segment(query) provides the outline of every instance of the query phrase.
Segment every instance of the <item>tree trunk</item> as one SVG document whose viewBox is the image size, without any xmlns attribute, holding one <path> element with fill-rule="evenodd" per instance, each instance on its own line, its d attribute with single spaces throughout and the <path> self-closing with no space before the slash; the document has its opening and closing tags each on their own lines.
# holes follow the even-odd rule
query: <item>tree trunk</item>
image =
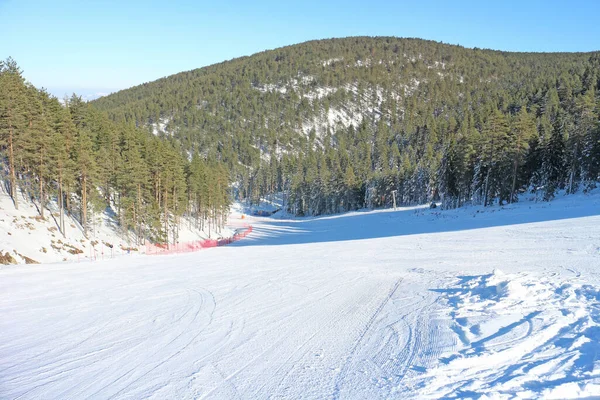
<svg viewBox="0 0 600 400">
<path fill-rule="evenodd" d="M 517 139 L 516 153 L 515 155 L 513 169 L 513 177 L 510 196 L 509 203 L 512 203 L 515 195 L 516 183 L 518 167 L 518 158 L 521 150 L 520 148 L 521 140 L 521 136 L 519 135 L 518 134 Z"/>
<path fill-rule="evenodd" d="M 160 191 L 160 177 L 157 177 L 155 180 L 155 199 L 160 207 L 161 202 Z"/>
<path fill-rule="evenodd" d="M 173 200 L 174 218 L 175 218 L 173 232 L 173 244 L 176 244 L 177 236 L 176 230 L 177 230 L 179 222 L 177 210 L 177 205 L 176 198 L 177 200 L 176 193 L 176 188 L 174 185 L 173 192 L 173 197 L 172 195 Z"/>
<path fill-rule="evenodd" d="M 169 229 L 168 228 L 168 220 L 169 222 L 168 213 L 167 201 L 168 197 L 168 192 L 165 187 L 164 197 L 163 199 L 164 209 L 165 229 L 165 240 L 168 248 L 169 243 L 168 234 Z"/>
<path fill-rule="evenodd" d="M 576 142 L 573 155 L 573 159 L 570 173 L 569 184 L 569 194 L 575 193 L 573 191 L 573 189 L 574 177 L 576 168 L 576 164 L 578 148 L 577 144 Z"/>
<path fill-rule="evenodd" d="M 188 221 L 188 229 L 192 230 L 193 220 L 192 222 L 193 212 L 193 208 L 192 195 L 191 190 L 188 195 L 188 207 L 187 211 Z"/>
<path fill-rule="evenodd" d="M 488 199 L 488 189 L 490 172 L 490 168 L 488 166 L 485 183 L 484 190 L 484 207 L 487 207 Z"/>
<path fill-rule="evenodd" d="M 140 217 L 141 215 L 142 200 L 141 191 L 141 184 L 138 183 L 137 188 L 137 212 L 135 215 L 135 225 L 137 230 L 137 234 L 138 244 L 139 246 L 141 244 L 142 228 L 142 222 Z"/>
<path fill-rule="evenodd" d="M 62 173 L 59 173 L 58 181 L 59 197 L 58 195 L 59 214 L 60 212 L 59 219 L 59 224 L 62 236 L 66 238 L 65 226 L 64 213 L 64 205 L 62 177 Z"/>
<path fill-rule="evenodd" d="M 82 177 L 82 188 L 81 211 L 81 223 L 84 230 L 84 234 L 87 238 L 87 178 L 85 174 Z"/>
<path fill-rule="evenodd" d="M 16 210 L 18 210 L 18 202 L 17 195 L 16 178 L 14 161 L 13 138 L 14 134 L 14 130 L 9 120 L 9 166 L 10 182 L 10 186 L 11 196 Z"/>
<path fill-rule="evenodd" d="M 40 214 L 42 219 L 44 219 L 44 209 L 45 205 L 44 198 L 44 190 L 43 192 L 44 186 L 44 182 L 42 174 L 42 172 L 40 172 L 39 183 L 40 207 Z M 44 152 L 40 151 L 40 171 L 41 171 L 43 163 L 43 153 Z"/>
<path fill-rule="evenodd" d="M 66 210 L 69 215 L 72 215 L 71 202 L 70 196 L 69 195 L 70 191 L 70 187 L 68 184 L 65 192 L 66 194 L 66 200 L 65 204 Z"/>
<path fill-rule="evenodd" d="M 44 209 L 45 205 L 44 198 L 44 187 L 43 183 L 44 183 L 43 179 L 40 175 L 39 181 L 40 201 L 40 215 L 43 220 L 44 218 Z"/>
<path fill-rule="evenodd" d="M 510 196 L 509 203 L 512 203 L 515 196 L 516 184 L 517 173 L 518 167 L 518 163 L 517 159 L 515 159 L 513 165 L 513 177 Z"/>
<path fill-rule="evenodd" d="M 488 207 L 489 187 L 489 180 L 491 172 L 493 159 L 494 151 L 494 139 L 492 136 L 491 143 L 487 170 L 486 179 L 484 193 L 484 207 Z"/>
</svg>

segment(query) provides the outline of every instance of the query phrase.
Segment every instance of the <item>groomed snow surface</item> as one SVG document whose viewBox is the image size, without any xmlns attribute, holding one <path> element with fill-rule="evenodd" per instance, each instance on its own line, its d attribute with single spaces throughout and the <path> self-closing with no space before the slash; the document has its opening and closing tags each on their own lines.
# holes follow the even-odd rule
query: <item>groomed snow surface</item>
<svg viewBox="0 0 600 400">
<path fill-rule="evenodd" d="M 255 225 L 252 235 L 234 245 L 187 254 L 163 256 L 135 256 L 91 263 L 8 266 L 0 270 L 0 398 L 98 399 L 270 399 L 507 398 L 568 398 L 600 395 L 600 191 L 585 195 L 563 196 L 550 203 L 523 202 L 502 208 L 469 208 L 447 211 L 412 208 L 308 219 L 245 218 Z"/>
</svg>

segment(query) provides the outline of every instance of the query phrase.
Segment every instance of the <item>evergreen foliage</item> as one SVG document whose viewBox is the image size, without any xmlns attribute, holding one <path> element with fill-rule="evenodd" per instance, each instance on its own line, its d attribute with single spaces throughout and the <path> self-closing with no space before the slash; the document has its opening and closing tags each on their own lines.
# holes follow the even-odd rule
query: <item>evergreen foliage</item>
<svg viewBox="0 0 600 400">
<path fill-rule="evenodd" d="M 398 204 L 410 204 L 441 200 L 444 207 L 457 207 L 469 201 L 486 205 L 516 201 L 518 192 L 532 189 L 548 200 L 561 188 L 572 192 L 594 186 L 599 179 L 600 163 L 599 101 L 600 53 L 513 53 L 467 48 L 416 39 L 358 37 L 314 41 L 264 52 L 160 79 L 93 101 L 93 105 L 118 122 L 131 123 L 151 129 L 166 121 L 165 133 L 185 151 L 213 156 L 224 163 L 239 186 L 238 196 L 253 202 L 274 192 L 285 191 L 288 209 L 299 215 L 315 215 L 368 207 L 392 206 L 392 191 L 398 191 Z"/>
<path fill-rule="evenodd" d="M 66 237 L 65 213 L 77 217 L 86 235 L 90 229 L 91 215 L 111 206 L 116 212 L 118 222 L 124 233 L 132 233 L 139 243 L 147 239 L 160 242 L 176 242 L 182 215 L 209 225 L 209 229 L 218 230 L 224 225 L 230 202 L 228 173 L 221 163 L 211 155 L 200 156 L 195 153 L 190 161 L 178 141 L 156 137 L 128 122 L 114 122 L 103 112 L 96 109 L 75 95 L 61 103 L 44 90 L 38 90 L 23 79 L 22 72 L 11 58 L 0 63 L 0 156 L 2 160 L 2 179 L 16 207 L 23 197 L 34 201 L 42 218 L 58 217 L 57 226 Z M 59 210 L 58 215 L 49 216 L 47 210 L 49 198 L 55 200 Z"/>
<path fill-rule="evenodd" d="M 18 208 L 17 188 L 38 201 L 42 213 L 48 196 L 59 197 L 60 206 L 79 215 L 86 230 L 90 213 L 111 204 L 116 210 L 123 229 L 154 240 L 176 239 L 180 216 L 187 215 L 200 227 L 210 223 L 210 230 L 222 225 L 229 201 L 228 188 L 233 181 L 236 195 L 253 203 L 276 192 L 284 192 L 288 210 L 298 215 L 316 215 L 370 207 L 391 207 L 395 191 L 397 205 L 441 201 L 445 208 L 471 203 L 485 204 L 515 202 L 520 191 L 533 191 L 550 200 L 560 188 L 570 193 L 594 187 L 600 178 L 600 53 L 513 53 L 467 48 L 416 39 L 358 37 L 313 41 L 269 51 L 170 76 L 104 97 L 89 104 L 74 96 L 61 106 L 56 99 L 26 83 L 14 60 L 2 61 L 0 79 L 0 139 L 7 187 Z"/>
</svg>

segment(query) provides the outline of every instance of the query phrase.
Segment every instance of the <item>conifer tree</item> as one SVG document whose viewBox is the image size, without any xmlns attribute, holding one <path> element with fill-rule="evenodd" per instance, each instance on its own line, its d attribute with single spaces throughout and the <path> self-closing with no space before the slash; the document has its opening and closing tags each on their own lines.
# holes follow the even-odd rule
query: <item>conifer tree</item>
<svg viewBox="0 0 600 400">
<path fill-rule="evenodd" d="M 537 132 L 534 119 L 527 111 L 525 107 L 521 107 L 510 132 L 510 149 L 512 160 L 512 181 L 509 202 L 512 202 L 516 200 L 517 179 L 520 165 L 523 163 L 523 159 L 529 148 L 529 143 Z"/>
<path fill-rule="evenodd" d="M 80 222 L 86 235 L 88 234 L 88 214 L 90 191 L 94 186 L 96 167 L 93 150 L 92 133 L 86 128 L 78 129 L 75 147 L 75 160 L 78 178 L 78 184 L 80 199 Z"/>
<path fill-rule="evenodd" d="M 51 116 L 51 100 L 47 92 L 43 91 L 38 91 L 34 86 L 28 86 L 27 91 L 28 101 L 27 99 L 28 106 L 26 115 L 27 121 L 27 126 L 24 132 L 23 143 L 23 160 L 29 170 L 37 180 L 36 191 L 39 204 L 38 211 L 43 219 L 45 215 L 46 199 L 46 185 L 49 178 L 50 162 L 49 151 L 52 134 L 50 122 Z"/>
<path fill-rule="evenodd" d="M 489 116 L 485 124 L 484 130 L 482 134 L 484 138 L 483 148 L 484 160 L 484 164 L 486 171 L 484 186 L 484 198 L 483 202 L 484 206 L 490 205 L 494 198 L 498 195 L 505 196 L 505 191 L 506 163 L 506 152 L 509 142 L 509 126 L 505 116 L 501 111 L 495 109 Z"/>
<path fill-rule="evenodd" d="M 22 76 L 22 71 L 11 57 L 9 58 L 0 65 L 0 133 L 1 145 L 7 154 L 9 171 L 8 172 L 9 177 L 10 195 L 17 210 L 18 208 L 16 168 L 16 161 L 17 156 L 16 151 L 20 139 L 27 125 L 25 115 L 26 103 L 26 89 L 24 80 Z"/>
<path fill-rule="evenodd" d="M 566 124 L 565 117 L 560 111 L 557 115 L 549 135 L 543 144 L 542 152 L 541 181 L 544 188 L 544 200 L 551 200 L 555 195 L 556 190 L 560 188 L 563 181 L 565 161 L 564 157 L 565 149 L 565 144 Z"/>
</svg>

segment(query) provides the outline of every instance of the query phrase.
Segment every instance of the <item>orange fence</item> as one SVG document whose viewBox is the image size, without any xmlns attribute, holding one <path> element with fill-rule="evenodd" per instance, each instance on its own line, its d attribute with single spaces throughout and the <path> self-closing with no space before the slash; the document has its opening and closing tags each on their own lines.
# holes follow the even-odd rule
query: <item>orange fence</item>
<svg viewBox="0 0 600 400">
<path fill-rule="evenodd" d="M 205 248 L 218 247 L 233 243 L 245 237 L 252 232 L 252 226 L 245 226 L 247 227 L 237 229 L 235 234 L 231 237 L 217 240 L 213 239 L 209 239 L 187 242 L 182 242 L 174 244 L 162 244 L 146 243 L 146 254 L 150 255 L 163 254 L 171 254 L 191 252 L 197 251 Z"/>
</svg>

